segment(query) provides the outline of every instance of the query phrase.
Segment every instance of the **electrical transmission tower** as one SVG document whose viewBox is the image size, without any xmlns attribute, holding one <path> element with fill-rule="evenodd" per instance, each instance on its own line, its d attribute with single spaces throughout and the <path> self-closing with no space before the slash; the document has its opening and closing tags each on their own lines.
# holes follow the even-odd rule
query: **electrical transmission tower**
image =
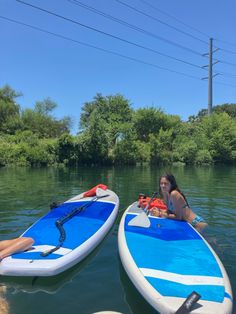
<svg viewBox="0 0 236 314">
<path fill-rule="evenodd" d="M 208 77 L 201 78 L 204 80 L 204 79 L 208 79 L 208 115 L 211 115 L 212 111 L 212 107 L 213 93 L 212 95 L 213 86 L 212 81 L 213 83 L 213 77 L 214 77 L 220 73 L 217 73 L 213 75 L 212 71 L 213 65 L 214 65 L 220 61 L 216 60 L 213 64 L 213 59 L 212 57 L 214 52 L 215 52 L 220 49 L 216 48 L 213 52 L 213 38 L 210 38 L 209 41 L 209 53 L 203 54 L 203 56 L 209 56 L 209 64 L 204 66 L 203 67 L 203 68 L 207 68 L 208 66 Z"/>
</svg>

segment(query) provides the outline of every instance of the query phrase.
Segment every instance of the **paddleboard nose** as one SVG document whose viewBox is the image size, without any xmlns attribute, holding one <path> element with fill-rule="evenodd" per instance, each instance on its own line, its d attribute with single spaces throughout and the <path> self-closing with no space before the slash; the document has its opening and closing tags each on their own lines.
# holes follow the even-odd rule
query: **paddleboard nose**
<svg viewBox="0 0 236 314">
<path fill-rule="evenodd" d="M 107 311 L 103 311 L 99 312 L 91 313 L 92 314 L 123 314 L 121 312 Z"/>
</svg>

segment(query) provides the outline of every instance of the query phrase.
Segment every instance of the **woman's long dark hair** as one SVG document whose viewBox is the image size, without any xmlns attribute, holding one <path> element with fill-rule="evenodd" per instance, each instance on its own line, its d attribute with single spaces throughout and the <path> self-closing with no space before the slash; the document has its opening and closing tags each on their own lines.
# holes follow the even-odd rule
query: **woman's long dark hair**
<svg viewBox="0 0 236 314">
<path fill-rule="evenodd" d="M 187 200 L 185 196 L 179 188 L 178 186 L 175 178 L 174 175 L 170 174 L 166 174 L 162 175 L 159 179 L 159 192 L 162 197 L 163 197 L 161 190 L 160 183 L 161 179 L 164 178 L 169 181 L 171 186 L 170 191 L 170 193 L 174 190 L 178 191 L 183 197 L 186 202 L 187 206 L 189 207 L 188 201 Z"/>
</svg>

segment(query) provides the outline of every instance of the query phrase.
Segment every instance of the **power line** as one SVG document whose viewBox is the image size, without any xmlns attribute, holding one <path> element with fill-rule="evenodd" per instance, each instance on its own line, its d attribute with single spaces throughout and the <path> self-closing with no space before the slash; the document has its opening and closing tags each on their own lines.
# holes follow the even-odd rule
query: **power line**
<svg viewBox="0 0 236 314">
<path fill-rule="evenodd" d="M 208 38 L 210 37 L 209 35 L 191 26 L 177 18 L 172 15 L 171 15 L 165 11 L 161 10 L 147 1 L 143 0 L 140 0 L 140 2 L 144 3 L 148 6 L 165 15 L 173 19 L 179 23 L 195 31 Z"/>
<path fill-rule="evenodd" d="M 175 27 L 167 23 L 148 14 L 143 12 L 144 11 L 139 10 L 132 6 L 120 0 L 114 0 L 117 2 L 139 13 L 157 21 L 158 22 L 167 26 L 168 27 L 175 29 L 175 30 L 184 34 L 191 37 L 204 43 L 206 44 L 208 43 L 204 41 L 199 38 L 194 36 Z M 205 36 L 209 38 L 209 35 L 185 23 L 173 16 L 169 14 L 164 11 L 159 9 L 148 2 L 144 0 L 139 0 L 143 3 L 144 3 L 150 7 L 151 7 L 156 10 L 177 21 L 183 25 Z M 219 47 L 217 47 L 221 50 L 228 53 L 232 54 L 236 54 L 236 52 L 226 49 Z M 233 46 L 236 47 L 236 45 L 228 43 L 228 42 L 221 40 L 218 39 L 216 40 Z M 236 64 L 229 63 L 222 61 L 220 62 L 225 63 L 227 63 L 225 64 L 236 66 Z"/>
<path fill-rule="evenodd" d="M 230 42 L 219 39 L 216 38 L 215 40 L 219 42 L 221 42 L 228 45 L 235 47 L 236 47 L 236 44 L 230 43 Z"/>
<path fill-rule="evenodd" d="M 236 52 L 235 51 L 227 50 L 229 49 L 220 48 L 221 51 L 232 54 L 236 54 Z"/>
<path fill-rule="evenodd" d="M 43 33 L 65 40 L 81 45 L 94 49 L 113 55 L 138 63 L 146 65 L 166 71 L 180 75 L 190 78 L 198 80 L 202 80 L 200 78 L 192 75 L 177 71 L 164 67 L 132 57 L 122 54 L 109 50 L 93 45 L 73 39 L 60 34 L 55 33 L 35 26 L 22 22 L 3 16 L 0 15 L 0 18 L 13 23 L 24 26 Z M 236 87 L 235 85 L 220 82 L 216 81 L 217 84 L 225 85 L 227 86 Z"/>
<path fill-rule="evenodd" d="M 219 58 L 218 60 L 219 62 L 223 64 L 226 64 L 232 66 L 236 66 L 236 64 L 229 62 L 220 60 Z"/>
<path fill-rule="evenodd" d="M 24 26 L 43 33 L 65 40 L 81 45 L 107 53 L 113 55 L 138 63 L 146 65 L 166 71 L 180 75 L 197 80 L 201 80 L 200 78 L 192 75 L 177 71 L 164 67 L 148 62 L 132 57 L 122 54 L 109 50 L 93 45 L 73 39 L 60 34 L 55 33 L 35 26 L 3 16 L 0 15 L 0 18 L 13 23 Z M 236 87 L 235 85 L 220 82 L 216 81 L 215 83 L 223 85 L 232 87 Z"/>
<path fill-rule="evenodd" d="M 11 22 L 30 28 L 56 37 L 82 45 L 91 48 L 110 54 L 124 58 L 135 62 L 154 67 L 163 70 L 195 79 L 200 80 L 200 78 L 195 76 L 180 72 L 167 68 L 148 62 L 132 57 L 122 54 L 109 50 L 93 45 L 73 39 L 60 34 L 55 33 L 35 26 L 25 23 L 6 17 L 0 15 L 0 18 L 5 20 Z"/>
<path fill-rule="evenodd" d="M 234 63 L 230 63 L 232 62 L 225 61 L 221 59 L 213 59 L 214 61 L 219 62 L 223 64 L 229 65 L 232 66 L 236 66 L 236 64 Z M 230 52 L 228 51 L 222 48 L 218 47 L 217 46 L 215 51 L 225 51 Z M 231 52 L 232 53 L 234 54 L 234 52 Z"/>
<path fill-rule="evenodd" d="M 156 35 L 150 32 L 136 26 L 125 21 L 103 12 L 91 6 L 89 6 L 77 0 L 66 0 L 69 2 L 73 3 L 73 4 L 81 7 L 99 15 L 107 18 L 120 24 L 140 32 L 152 37 L 159 39 L 170 44 L 178 47 L 191 52 L 197 55 L 202 56 L 204 56 L 202 54 L 196 51 L 181 45 L 162 37 Z M 159 11 L 161 11 L 152 5 L 148 3 L 144 0 L 139 0 L 142 2 L 146 3 Z M 231 53 L 232 53 L 236 54 L 236 52 L 232 52 L 224 49 L 222 48 L 217 48 L 217 49 Z M 181 24 L 185 25 L 193 29 L 198 32 L 201 33 L 201 32 L 184 23 Z M 229 63 L 223 61 L 218 60 L 219 62 L 229 64 Z M 172 16 L 172 17 L 180 22 L 180 21 Z M 203 34 L 207 37 L 209 35 Z M 233 65 L 235 64 L 231 64 L 229 65 Z M 167 12 L 166 15 L 168 15 Z"/>
<path fill-rule="evenodd" d="M 208 67 L 208 77 L 204 78 L 203 79 L 203 80 L 208 79 L 208 115 L 211 115 L 212 111 L 212 105 L 213 95 L 212 91 L 213 81 L 213 77 L 214 77 L 220 74 L 218 73 L 217 73 L 213 75 L 213 65 L 214 65 L 219 62 L 217 59 L 217 61 L 213 63 L 213 53 L 214 53 L 219 50 L 218 48 L 214 50 L 213 49 L 213 38 L 210 38 L 209 41 L 209 53 L 204 54 L 207 55 L 209 55 L 209 62 L 208 66 L 204 66 L 204 67 Z M 226 85 L 227 86 L 236 87 L 236 86 L 232 85 L 233 84 L 222 83 L 217 81 L 218 84 Z"/>
<path fill-rule="evenodd" d="M 143 3 L 144 3 L 148 6 L 165 15 L 171 18 L 181 24 L 191 29 L 208 38 L 210 37 L 209 35 L 199 30 L 194 27 L 193 27 L 177 18 L 172 15 L 171 15 L 165 11 L 161 10 L 147 1 L 143 0 L 138 0 Z M 219 49 L 225 52 L 232 54 L 236 54 L 236 52 L 234 51 L 233 51 L 219 47 Z M 229 45 L 236 47 L 236 44 L 229 43 L 229 42 L 218 39 L 214 39 L 217 41 L 228 44 Z"/>
<path fill-rule="evenodd" d="M 180 29 L 173 26 L 157 18 L 142 11 L 120 0 L 114 0 L 117 2 L 129 8 L 134 11 L 138 12 L 138 13 L 150 18 L 158 22 L 181 33 L 192 38 L 201 42 L 208 45 L 209 44 L 205 41 L 187 32 L 180 30 Z"/>
<path fill-rule="evenodd" d="M 177 47 L 185 50 L 197 55 L 202 56 L 202 54 L 190 48 L 179 44 L 157 35 L 135 25 L 129 23 L 123 20 L 117 18 L 104 12 L 97 9 L 93 7 L 87 5 L 77 0 L 66 0 L 69 2 L 73 3 L 73 4 L 81 7 L 99 15 L 109 19 L 127 27 L 131 29 L 135 30 L 144 34 L 163 41 L 169 44 L 173 45 Z"/>
<path fill-rule="evenodd" d="M 102 34 L 121 41 L 140 48 L 147 50 L 160 55 L 171 59 L 175 61 L 181 62 L 185 64 L 190 65 L 197 68 L 202 68 L 202 67 L 193 63 L 165 54 L 156 50 L 139 44 L 119 37 L 105 32 L 87 25 L 83 24 L 79 22 L 65 17 L 36 6 L 33 5 L 20 0 L 16 0 L 16 1 L 42 11 L 60 18 L 76 24 L 83 27 L 87 28 L 91 30 Z M 221 60 L 217 60 L 221 63 L 226 64 L 232 66 L 236 66 L 236 64 Z M 114 0 L 119 2 L 121 1 L 119 0 Z"/>
<path fill-rule="evenodd" d="M 234 78 L 235 77 L 236 79 L 236 74 L 230 73 L 219 71 L 219 75 L 222 75 Z"/>
<path fill-rule="evenodd" d="M 214 83 L 215 83 L 219 85 L 219 84 L 222 85 L 231 87 L 235 87 L 236 89 L 236 85 L 231 84 L 227 83 L 220 82 L 218 81 L 214 81 Z"/>
<path fill-rule="evenodd" d="M 185 64 L 198 68 L 202 69 L 202 67 L 198 65 L 192 63 L 163 53 L 148 47 L 146 47 L 137 43 L 133 42 L 111 34 L 100 30 L 98 29 L 84 24 L 61 15 L 55 13 L 39 7 L 33 5 L 29 3 L 27 3 L 21 0 L 15 0 L 20 3 L 31 7 L 41 11 L 57 17 L 75 24 L 91 30 L 93 31 L 112 38 L 129 44 L 157 54 L 168 58 Z"/>
</svg>

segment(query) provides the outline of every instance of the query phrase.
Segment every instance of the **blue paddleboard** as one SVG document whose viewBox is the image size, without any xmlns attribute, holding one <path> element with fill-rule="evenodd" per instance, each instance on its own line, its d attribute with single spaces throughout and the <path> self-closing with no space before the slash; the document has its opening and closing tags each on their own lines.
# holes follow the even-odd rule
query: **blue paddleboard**
<svg viewBox="0 0 236 314">
<path fill-rule="evenodd" d="M 32 248 L 26 252 L 18 253 L 3 259 L 0 265 L 0 275 L 17 276 L 51 276 L 56 275 L 62 272 L 76 264 L 86 257 L 102 240 L 112 227 L 116 218 L 118 212 L 119 200 L 118 196 L 110 190 L 103 191 L 104 197 L 99 198 L 89 197 L 83 197 L 83 193 L 69 200 L 52 210 L 36 222 L 27 230 L 21 235 L 25 237 L 32 237 L 35 242 Z M 79 210 L 75 215 L 63 224 L 63 228 L 65 232 L 64 236 L 64 240 L 60 248 L 45 256 L 41 256 L 45 253 L 51 250 L 57 246 L 61 235 L 60 231 L 56 225 L 56 221 L 78 209 L 85 205 L 85 208 L 81 211 Z"/>
<path fill-rule="evenodd" d="M 120 223 L 118 235 L 119 253 L 125 270 L 133 283 L 145 299 L 158 311 L 164 314 L 176 312 L 190 294 L 194 291 L 200 294 L 201 298 L 193 307 L 191 313 L 198 314 L 228 314 L 232 313 L 233 298 L 229 279 L 223 265 L 214 251 L 202 236 L 187 222 L 149 216 L 151 224 L 148 228 L 129 225 L 130 221 L 142 213 L 142 209 L 138 208 L 138 202 L 134 202 L 124 213 Z"/>
</svg>

